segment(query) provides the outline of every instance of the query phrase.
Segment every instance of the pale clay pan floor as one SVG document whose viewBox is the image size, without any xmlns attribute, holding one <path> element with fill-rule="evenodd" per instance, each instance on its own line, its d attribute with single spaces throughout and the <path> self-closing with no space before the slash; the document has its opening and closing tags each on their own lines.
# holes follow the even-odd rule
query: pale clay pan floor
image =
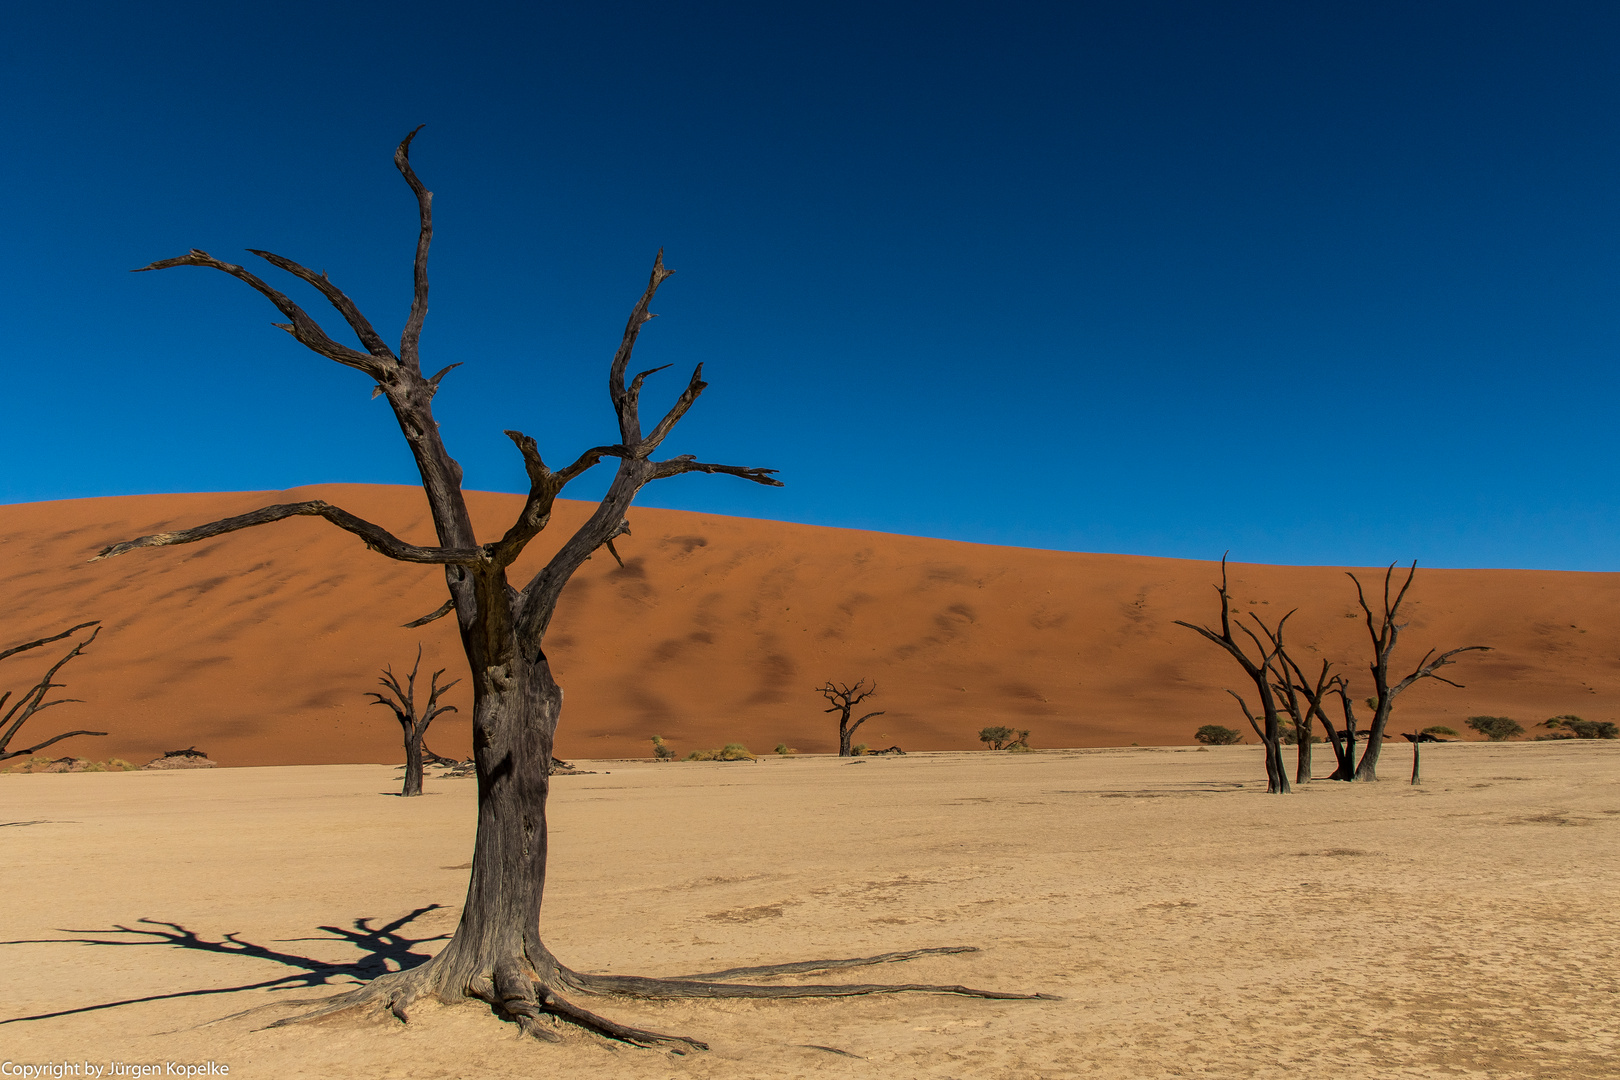
<svg viewBox="0 0 1620 1080">
<path fill-rule="evenodd" d="M 1257 747 L 932 754 L 853 762 L 811 757 L 750 764 L 600 762 L 555 783 L 545 936 L 562 959 L 581 969 L 671 975 L 730 966 L 957 944 L 984 950 L 847 974 L 850 981 L 930 981 L 1063 995 L 1055 1002 L 996 1002 L 922 995 L 797 1002 L 584 1003 L 619 1020 L 710 1041 L 712 1052 L 679 1056 L 572 1034 L 562 1046 L 523 1040 L 481 1006 L 418 1006 L 411 1024 L 356 1018 L 276 1031 L 254 1030 L 283 1011 L 207 1024 L 244 1008 L 343 986 L 366 964 L 432 954 L 455 925 L 471 849 L 473 782 L 432 780 L 423 799 L 394 799 L 398 772 L 383 765 L 0 777 L 0 846 L 7 884 L 0 912 L 0 1057 L 10 1061 L 219 1062 L 235 1077 L 1233 1077 L 1611 1077 L 1620 1075 L 1620 936 L 1613 905 L 1620 879 L 1620 743 L 1536 743 L 1426 747 L 1424 784 L 1408 786 L 1409 748 L 1388 746 L 1380 785 L 1313 784 L 1291 797 L 1266 797 Z"/>
</svg>

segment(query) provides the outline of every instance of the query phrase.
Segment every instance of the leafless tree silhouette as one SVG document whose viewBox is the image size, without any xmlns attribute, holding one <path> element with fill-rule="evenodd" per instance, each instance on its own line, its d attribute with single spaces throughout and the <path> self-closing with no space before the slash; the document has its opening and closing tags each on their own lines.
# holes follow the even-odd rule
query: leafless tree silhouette
<svg viewBox="0 0 1620 1080">
<path fill-rule="evenodd" d="M 1176 620 L 1176 624 L 1189 628 L 1223 649 L 1238 663 L 1255 687 L 1263 719 L 1256 719 L 1242 695 L 1230 689 L 1226 690 L 1238 703 L 1243 714 L 1264 745 L 1269 793 L 1289 793 L 1290 787 L 1281 756 L 1281 728 L 1274 686 L 1274 666 L 1278 653 L 1277 643 L 1292 612 L 1282 617 L 1275 631 L 1267 629 L 1257 616 L 1250 615 L 1267 639 L 1263 641 L 1249 628 L 1233 619 L 1226 561 L 1224 554 L 1221 563 L 1221 584 L 1216 588 L 1221 604 L 1221 629 L 1219 633 L 1207 627 Z M 1252 659 L 1234 635 L 1234 626 L 1248 638 L 1260 655 L 1258 660 Z"/>
<path fill-rule="evenodd" d="M 853 685 L 837 684 L 829 680 L 826 684 L 815 689 L 832 705 L 823 712 L 839 714 L 839 757 L 852 756 L 852 739 L 857 729 L 869 719 L 884 714 L 884 710 L 870 712 L 852 721 L 851 716 L 853 710 L 858 704 L 877 692 L 875 681 L 868 687 L 864 678 Z"/>
<path fill-rule="evenodd" d="M 458 711 L 455 706 L 438 706 L 437 701 L 442 694 L 460 682 L 459 678 L 440 686 L 438 680 L 445 672 L 441 669 L 431 674 L 428 699 L 419 716 L 414 699 L 415 681 L 418 673 L 422 652 L 420 644 L 415 661 L 403 687 L 389 665 L 378 680 L 388 694 L 370 692 L 366 695 L 375 699 L 373 703 L 388 706 L 402 725 L 406 764 L 402 795 L 408 797 L 421 795 L 423 788 L 423 770 L 426 751 L 424 740 L 426 732 L 433 719 L 444 713 Z M 433 754 L 435 762 L 444 762 L 448 760 Z"/>
<path fill-rule="evenodd" d="M 416 198 L 420 224 L 413 271 L 415 292 L 396 354 L 351 300 L 324 275 L 269 251 L 252 252 L 320 292 L 352 328 L 363 349 L 337 343 L 297 304 L 250 272 L 198 250 L 142 269 L 197 266 L 228 274 L 264 295 L 289 321 L 278 325 L 309 350 L 363 373 L 391 408 L 415 459 L 439 544 L 421 547 L 323 500 L 275 505 L 186 530 L 155 534 L 112 545 L 96 556 L 105 559 L 140 548 L 190 543 L 295 516 L 317 516 L 359 537 L 371 549 L 398 561 L 443 567 L 449 599 L 415 626 L 454 613 L 470 668 L 479 812 L 470 884 L 459 926 L 450 942 L 430 962 L 319 1003 L 314 1011 L 279 1021 L 288 1024 L 349 1010 L 380 1006 L 404 1021 L 413 1002 L 426 996 L 448 1001 L 470 997 L 488 1002 L 534 1037 L 556 1040 L 559 1021 L 635 1044 L 703 1048 L 696 1039 L 628 1027 L 581 1008 L 569 995 L 581 993 L 658 998 L 688 997 L 784 998 L 837 996 L 917 990 L 987 997 L 1025 997 L 953 986 L 895 985 L 739 985 L 734 980 L 869 965 L 937 952 L 931 949 L 873 957 L 741 968 L 675 980 L 581 973 L 559 962 L 542 940 L 539 921 L 547 859 L 546 801 L 562 695 L 542 646 L 563 588 L 591 554 L 629 531 L 625 513 L 645 484 L 690 473 L 722 474 L 777 487 L 772 469 L 702 462 L 687 453 L 657 460 L 654 455 L 705 389 L 700 364 L 664 416 L 644 432 L 640 411 L 642 386 L 661 366 L 628 377 L 630 359 L 658 288 L 671 275 L 659 252 L 644 292 L 634 306 L 608 372 L 608 393 L 619 427 L 617 442 L 588 449 L 559 471 L 545 464 L 533 437 L 507 430 L 525 464 L 531 486 L 524 506 L 502 537 L 480 543 L 462 493 L 462 470 L 446 449 L 430 404 L 453 364 L 425 376 L 418 347 L 428 306 L 427 258 L 432 237 L 432 197 L 408 162 L 414 131 L 395 151 L 395 164 Z M 510 585 L 506 572 L 549 523 L 554 501 L 567 484 L 606 458 L 617 460 L 617 472 L 593 513 L 523 587 Z"/>
<path fill-rule="evenodd" d="M 1397 564 L 1393 563 L 1386 569 L 1381 608 L 1377 615 L 1369 605 L 1361 583 L 1354 573 L 1347 574 L 1356 585 L 1357 596 L 1373 648 L 1373 657 L 1369 667 L 1375 687 L 1374 713 L 1365 748 L 1353 773 L 1355 782 L 1377 781 L 1377 766 L 1387 726 L 1396 698 L 1418 681 L 1431 678 L 1458 688 L 1463 686 L 1435 673 L 1453 663 L 1452 657 L 1468 651 L 1490 651 L 1487 646 L 1464 646 L 1437 655 L 1431 648 L 1409 674 L 1396 682 L 1391 682 L 1390 667 L 1391 657 L 1404 624 L 1398 622 L 1400 610 L 1415 577 L 1416 565 L 1415 559 L 1402 586 L 1391 597 L 1392 577 Z M 1340 689 L 1347 722 L 1352 722 L 1350 698 L 1347 688 Z"/>
</svg>

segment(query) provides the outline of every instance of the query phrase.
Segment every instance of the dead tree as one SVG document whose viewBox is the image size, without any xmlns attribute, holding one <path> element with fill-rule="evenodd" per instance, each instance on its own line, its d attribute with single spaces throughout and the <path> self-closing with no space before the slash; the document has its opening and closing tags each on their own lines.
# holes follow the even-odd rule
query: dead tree
<svg viewBox="0 0 1620 1080">
<path fill-rule="evenodd" d="M 426 731 L 434 718 L 442 713 L 459 711 L 455 706 L 438 706 L 437 701 L 442 694 L 460 682 L 459 678 L 440 686 L 438 680 L 446 671 L 441 669 L 433 673 L 430 679 L 429 696 L 422 713 L 418 715 L 414 698 L 414 689 L 422 652 L 420 644 L 417 657 L 403 687 L 388 665 L 378 682 L 386 688 L 387 695 L 371 691 L 366 695 L 375 699 L 373 703 L 390 707 L 402 726 L 406 762 L 402 796 L 409 797 L 422 795 L 424 759 L 427 754 L 424 741 Z M 436 763 L 455 763 L 436 755 L 431 755 Z"/>
<path fill-rule="evenodd" d="M 1295 784 L 1311 783 L 1313 776 L 1313 750 L 1312 719 L 1321 716 L 1324 728 L 1332 728 L 1321 712 L 1321 704 L 1330 683 L 1331 661 L 1323 660 L 1321 670 L 1314 683 L 1309 682 L 1302 671 L 1287 652 L 1283 637 L 1285 618 L 1279 624 L 1275 633 L 1269 631 L 1257 616 L 1252 616 L 1273 649 L 1273 688 L 1290 719 L 1297 752 Z"/>
<path fill-rule="evenodd" d="M 416 198 L 420 226 L 414 261 L 414 293 L 397 354 L 328 277 L 268 251 L 252 253 L 319 291 L 355 332 L 360 350 L 333 340 L 301 306 L 242 267 L 198 251 L 153 263 L 146 270 L 195 265 L 227 274 L 264 295 L 288 320 L 278 325 L 311 351 L 361 372 L 392 410 L 415 460 L 437 534 L 436 546 L 410 544 L 379 525 L 320 500 L 272 506 L 182 531 L 155 534 L 112 545 L 96 556 L 105 559 L 139 548 L 190 543 L 296 516 L 315 516 L 358 536 L 370 549 L 402 562 L 443 567 L 449 600 L 417 624 L 454 612 L 471 673 L 475 770 L 478 782 L 478 823 L 469 887 L 458 930 L 433 960 L 323 1001 L 311 1012 L 279 1021 L 289 1024 L 354 1009 L 381 1006 L 403 1021 L 414 1000 L 482 999 L 536 1038 L 556 1039 L 555 1024 L 565 1021 L 628 1043 L 703 1047 L 694 1039 L 627 1027 L 583 1009 L 571 996 L 582 993 L 657 998 L 700 997 L 769 998 L 822 997 L 920 990 L 988 997 L 1026 997 L 954 986 L 738 984 L 737 980 L 888 962 L 935 950 L 844 960 L 766 965 L 671 979 L 582 973 L 565 966 L 543 943 L 539 923 L 548 848 L 545 817 L 552 749 L 563 697 L 542 646 L 563 587 L 591 554 L 627 532 L 626 511 L 645 484 L 690 473 L 723 474 L 778 487 L 770 469 L 703 462 L 685 454 L 658 460 L 653 456 L 705 389 L 700 364 L 670 409 L 646 431 L 639 410 L 643 384 L 659 367 L 630 376 L 628 364 L 656 290 L 672 274 L 658 257 L 609 367 L 607 387 L 618 426 L 618 442 L 588 449 L 558 471 L 545 464 L 534 439 L 518 431 L 506 432 L 523 458 L 531 486 L 522 509 L 503 536 L 483 543 L 476 536 L 461 487 L 462 471 L 444 444 L 430 405 L 452 364 L 429 376 L 422 370 L 419 344 L 428 305 L 427 261 L 432 233 L 431 196 L 407 160 L 414 132 L 399 145 L 393 161 Z M 565 486 L 606 457 L 617 460 L 616 474 L 586 521 L 521 588 L 508 584 L 507 571 L 551 519 L 552 505 Z"/>
<path fill-rule="evenodd" d="M 1420 783 L 1420 744 L 1427 739 L 1423 734 L 1403 733 L 1403 737 L 1412 744 L 1413 757 L 1412 770 L 1410 780 L 1410 784 L 1415 786 Z M 1427 741 L 1433 741 L 1433 736 L 1428 736 Z"/>
<path fill-rule="evenodd" d="M 76 736 L 106 736 L 107 732 L 77 730 L 59 734 L 25 749 L 9 750 L 11 741 L 31 718 L 45 709 L 70 702 L 81 702 L 82 699 L 49 698 L 50 691 L 62 688 L 66 685 L 54 682 L 55 676 L 94 641 L 100 630 L 99 619 L 80 624 L 60 633 L 0 651 L 0 661 L 23 652 L 61 641 L 88 627 L 95 627 L 87 638 L 73 645 L 68 652 L 53 664 L 41 678 L 6 709 L 7 702 L 13 697 L 11 690 L 0 695 L 0 710 L 6 710 L 0 717 L 0 761 L 31 755 L 57 742 Z"/>
<path fill-rule="evenodd" d="M 1268 630 L 1252 612 L 1251 618 L 1267 636 L 1266 642 L 1239 622 L 1236 627 L 1248 637 L 1260 654 L 1259 660 L 1251 659 L 1242 643 L 1235 639 L 1225 555 L 1221 564 L 1222 581 L 1216 590 L 1222 604 L 1220 634 L 1206 627 L 1176 620 L 1176 624 L 1189 628 L 1223 649 L 1238 662 L 1255 687 L 1262 711 L 1263 721 L 1256 718 L 1241 695 L 1228 689 L 1264 746 L 1269 793 L 1289 793 L 1290 789 L 1281 754 L 1281 726 L 1273 683 L 1277 652 L 1276 644 L 1292 611 L 1281 619 L 1275 632 Z"/>
<path fill-rule="evenodd" d="M 877 688 L 874 680 L 870 687 L 866 687 L 864 677 L 852 686 L 845 684 L 836 684 L 829 680 L 824 686 L 815 688 L 817 692 L 822 694 L 832 705 L 823 712 L 830 713 L 839 713 L 839 757 L 852 756 L 852 739 L 857 729 L 869 719 L 885 714 L 883 710 L 868 713 L 851 722 L 851 715 L 854 708 L 865 699 L 875 694 Z"/>
<path fill-rule="evenodd" d="M 1365 621 L 1373 648 L 1373 659 L 1369 666 L 1376 693 L 1373 699 L 1374 713 L 1365 748 L 1351 778 L 1358 782 L 1372 782 L 1378 779 L 1376 770 L 1386 729 L 1396 698 L 1413 684 L 1423 679 L 1432 678 L 1456 687 L 1463 686 L 1436 674 L 1438 670 L 1453 663 L 1452 657 L 1467 651 L 1490 651 L 1486 646 L 1468 646 L 1450 650 L 1437 656 L 1432 649 L 1427 652 L 1414 670 L 1404 678 L 1392 684 L 1389 669 L 1391 657 L 1404 624 L 1398 623 L 1399 610 L 1415 577 L 1416 563 L 1415 559 L 1404 583 L 1391 599 L 1392 574 L 1397 564 L 1393 563 L 1386 570 L 1381 611 L 1377 616 L 1368 604 L 1361 583 L 1354 573 L 1347 574 L 1356 585 L 1358 602 L 1364 613 Z M 1346 688 L 1340 690 L 1347 721 L 1351 721 L 1350 697 Z"/>
</svg>

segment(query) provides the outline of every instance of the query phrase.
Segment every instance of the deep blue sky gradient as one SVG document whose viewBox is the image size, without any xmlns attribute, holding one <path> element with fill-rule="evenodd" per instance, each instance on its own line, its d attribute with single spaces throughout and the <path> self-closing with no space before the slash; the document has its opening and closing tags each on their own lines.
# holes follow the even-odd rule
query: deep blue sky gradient
<svg viewBox="0 0 1620 1080">
<path fill-rule="evenodd" d="M 408 306 L 415 209 L 389 158 L 400 136 L 424 122 L 412 159 L 437 198 L 425 364 L 461 363 L 436 403 L 469 488 L 522 491 L 523 469 L 502 428 L 531 432 L 554 465 L 614 436 L 605 367 L 659 245 L 674 269 L 636 359 L 676 367 L 652 382 L 649 412 L 702 360 L 711 386 L 668 450 L 782 469 L 784 491 L 717 477 L 681 477 L 646 492 L 653 505 L 1017 545 L 1262 562 L 1620 569 L 1616 356 L 1620 322 L 1620 7 L 1611 4 L 1130 2 L 1058 4 L 479 4 L 151 4 L 12 5 L 0 29 L 1 361 L 6 396 L 0 502 L 175 491 L 269 489 L 326 481 L 412 483 L 415 471 L 389 413 L 362 375 L 313 356 L 269 324 L 279 316 L 249 289 L 214 271 L 126 272 L 194 246 L 243 262 L 251 245 L 324 269 L 394 338 Z M 288 288 L 335 333 L 343 325 L 307 289 Z M 568 494 L 600 490 L 607 467 Z"/>
</svg>

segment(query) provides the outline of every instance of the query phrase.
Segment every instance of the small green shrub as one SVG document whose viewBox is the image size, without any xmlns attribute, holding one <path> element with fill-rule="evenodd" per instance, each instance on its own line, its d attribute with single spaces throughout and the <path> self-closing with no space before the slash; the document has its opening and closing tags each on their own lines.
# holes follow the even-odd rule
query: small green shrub
<svg viewBox="0 0 1620 1080">
<path fill-rule="evenodd" d="M 752 761 L 757 759 L 741 744 L 731 743 L 718 750 L 693 751 L 686 757 L 686 761 Z"/>
<path fill-rule="evenodd" d="M 1234 745 L 1242 742 L 1242 733 L 1236 729 L 1214 724 L 1207 724 L 1200 727 L 1195 733 L 1195 741 L 1205 745 Z"/>
<path fill-rule="evenodd" d="M 1507 717 L 1491 716 L 1476 716 L 1467 718 L 1467 726 L 1477 732 L 1484 735 L 1491 741 L 1502 741 L 1521 734 L 1525 731 L 1519 723 Z"/>
<path fill-rule="evenodd" d="M 797 749 L 789 746 L 785 743 L 779 743 L 773 752 L 781 756 L 792 756 L 800 753 Z"/>
<path fill-rule="evenodd" d="M 1611 722 L 1586 721 L 1577 716 L 1567 714 L 1549 719 L 1544 725 L 1550 729 L 1563 729 L 1572 733 L 1573 737 L 1580 739 L 1613 739 L 1620 738 L 1620 727 Z"/>
<path fill-rule="evenodd" d="M 1427 734 L 1441 736 L 1460 737 L 1460 733 L 1450 727 L 1439 725 L 1422 728 L 1420 734 Z"/>
<path fill-rule="evenodd" d="M 1010 727 L 1002 726 L 990 726 L 980 730 L 977 737 L 992 750 L 1002 750 L 1012 741 L 1015 733 Z"/>
<path fill-rule="evenodd" d="M 663 738 L 656 735 L 651 737 L 656 761 L 664 762 L 674 760 L 676 756 L 675 752 L 667 746 Z"/>
<path fill-rule="evenodd" d="M 865 755 L 869 748 L 867 744 L 857 744 L 851 747 L 851 756 L 859 757 Z"/>
</svg>

